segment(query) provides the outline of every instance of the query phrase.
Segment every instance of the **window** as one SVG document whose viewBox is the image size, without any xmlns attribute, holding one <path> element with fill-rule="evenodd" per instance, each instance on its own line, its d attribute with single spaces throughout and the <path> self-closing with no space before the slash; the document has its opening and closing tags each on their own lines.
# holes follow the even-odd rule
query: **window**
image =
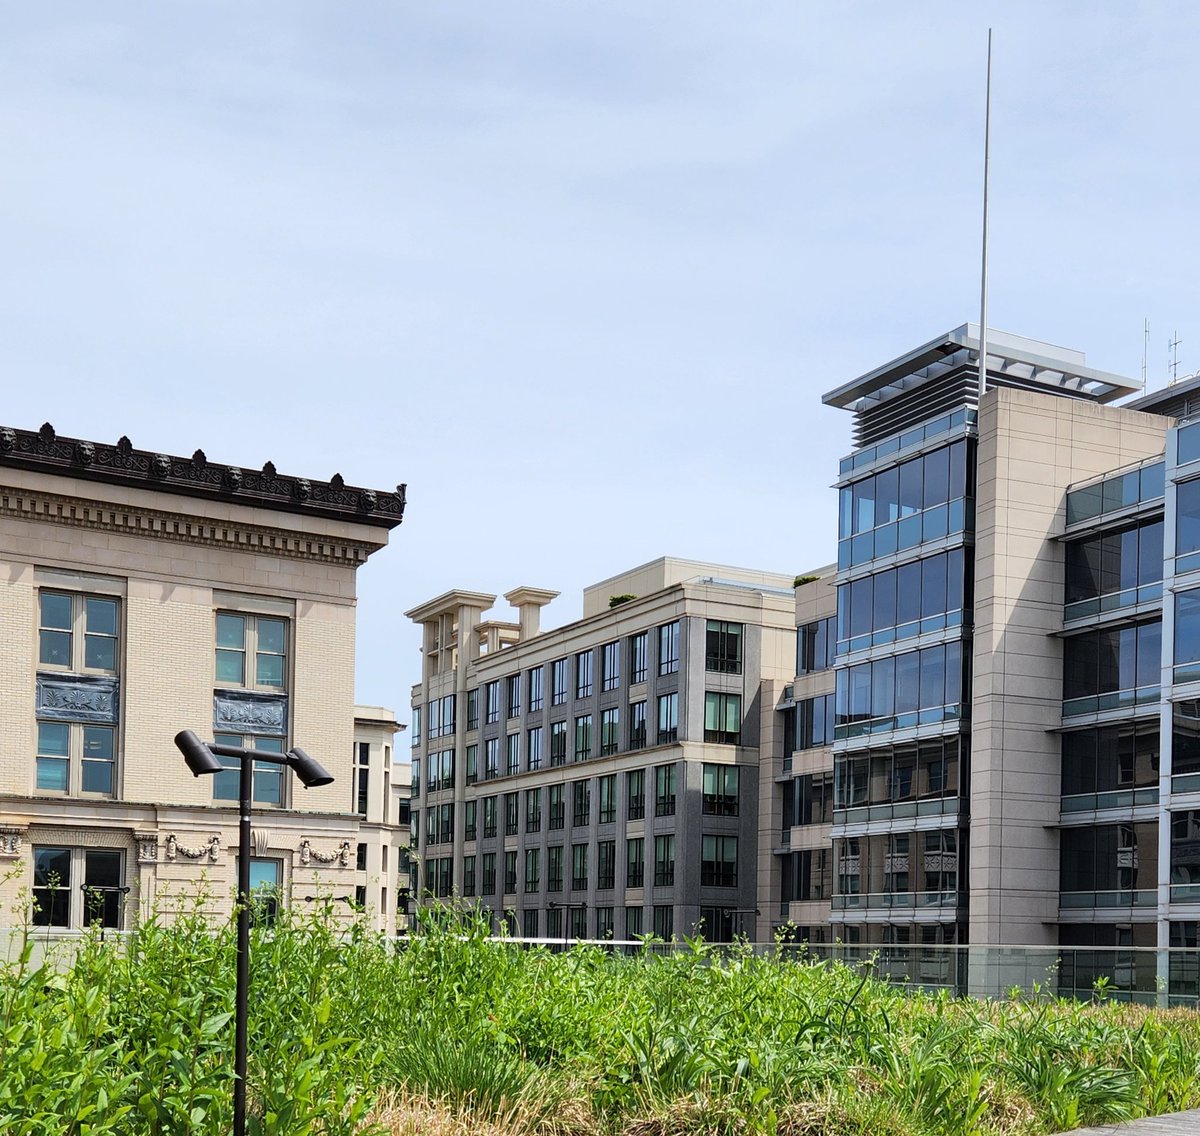
<svg viewBox="0 0 1200 1136">
<path fill-rule="evenodd" d="M 673 907 L 666 905 L 655 905 L 652 910 L 653 926 L 653 935 L 657 938 L 669 942 L 674 937 L 673 926 Z"/>
<path fill-rule="evenodd" d="M 464 840 L 469 842 L 475 840 L 477 835 L 477 811 L 478 802 L 472 799 L 464 802 Z"/>
<path fill-rule="evenodd" d="M 702 813 L 710 815 L 737 816 L 739 811 L 739 767 L 732 765 L 719 765 L 705 763 L 702 772 L 703 785 L 702 800 Z"/>
<path fill-rule="evenodd" d="M 260 925 L 269 926 L 275 922 L 282 893 L 282 862 L 277 859 L 251 857 L 249 866 L 250 892 L 252 902 L 251 921 Z"/>
<path fill-rule="evenodd" d="M 104 673 L 115 673 L 118 668 L 119 649 L 118 634 L 118 601 L 113 598 L 46 591 L 39 593 L 39 666 L 75 672 L 97 671 Z"/>
<path fill-rule="evenodd" d="M 504 800 L 505 808 L 505 835 L 519 835 L 519 793 L 513 792 L 505 794 Z"/>
<path fill-rule="evenodd" d="M 410 809 L 410 848 L 415 849 L 420 847 L 420 809 Z"/>
<path fill-rule="evenodd" d="M 737 836 L 704 835 L 702 839 L 701 886 L 730 887 L 737 887 Z"/>
<path fill-rule="evenodd" d="M 961 712 L 963 665 L 961 641 L 947 643 L 857 665 L 836 671 L 835 734 L 838 738 L 859 736 L 876 731 L 957 719 Z M 1072 640 L 1068 640 L 1066 650 L 1068 657 Z"/>
<path fill-rule="evenodd" d="M 522 936 L 528 939 L 537 938 L 539 931 L 539 910 L 535 908 L 523 910 L 522 919 Z M 534 891 L 538 890 L 535 886 Z"/>
<path fill-rule="evenodd" d="M 657 744 L 666 744 L 675 742 L 678 738 L 678 696 L 677 691 L 658 697 L 658 721 Z"/>
<path fill-rule="evenodd" d="M 471 785 L 476 784 L 479 778 L 478 767 L 478 747 L 475 743 L 466 747 L 465 755 L 466 757 L 466 784 Z"/>
<path fill-rule="evenodd" d="M 542 753 L 543 727 L 538 726 L 528 729 L 527 734 L 527 767 L 529 771 L 535 771 L 540 769 L 542 765 Z"/>
<path fill-rule="evenodd" d="M 555 722 L 551 724 L 550 745 L 550 767 L 565 765 L 567 744 L 567 722 Z"/>
<path fill-rule="evenodd" d="M 676 621 L 659 627 L 659 657 L 658 672 L 660 676 L 676 673 L 679 668 L 679 623 Z"/>
<path fill-rule="evenodd" d="M 485 753 L 484 780 L 496 779 L 499 775 L 499 738 L 489 738 L 484 741 Z"/>
<path fill-rule="evenodd" d="M 1161 678 L 1161 622 L 1156 621 L 1116 628 L 1103 628 L 1066 639 L 1064 643 L 1063 713 L 1068 714 L 1114 708 L 1132 700 L 1115 698 L 1116 692 L 1144 688 L 1157 688 Z M 1176 663 L 1181 661 L 1180 651 L 1187 639 L 1186 631 L 1181 638 L 1180 619 L 1186 592 L 1176 597 Z"/>
<path fill-rule="evenodd" d="M 454 803 L 447 803 L 439 806 L 438 810 L 439 824 L 439 843 L 453 843 L 454 835 Z"/>
<path fill-rule="evenodd" d="M 590 804 L 591 800 L 590 781 L 586 780 L 581 780 L 573 783 L 573 826 L 577 827 L 589 825 L 590 820 Z"/>
<path fill-rule="evenodd" d="M 620 641 L 605 644 L 601 649 L 602 668 L 602 680 L 601 691 L 607 691 L 616 689 L 620 681 Z"/>
<path fill-rule="evenodd" d="M 801 750 L 831 745 L 834 739 L 835 717 L 835 694 L 823 695 L 797 702 L 796 740 L 795 749 Z"/>
<path fill-rule="evenodd" d="M 593 654 L 591 650 L 579 653 L 575 656 L 576 664 L 576 698 L 582 698 L 591 696 L 593 688 Z"/>
<path fill-rule="evenodd" d="M 655 805 L 655 815 L 658 817 L 674 815 L 676 803 L 676 765 L 672 763 L 655 767 L 656 786 Z"/>
<path fill-rule="evenodd" d="M 252 801 L 258 805 L 283 805 L 284 767 L 273 763 L 256 761 L 252 775 Z M 219 757 L 224 769 L 213 777 L 213 800 L 238 801 L 241 762 L 239 758 Z M 243 737 L 238 735 L 216 734 L 214 740 L 217 744 L 254 749 L 275 754 L 281 754 L 285 751 L 283 738 L 265 737 Z"/>
<path fill-rule="evenodd" d="M 626 788 L 628 819 L 633 820 L 643 819 L 645 812 L 645 770 L 639 769 L 626 772 Z"/>
<path fill-rule="evenodd" d="M 36 784 L 38 789 L 58 793 L 79 793 L 112 796 L 115 788 L 115 754 L 114 747 L 115 731 L 113 727 L 38 720 L 37 727 Z"/>
<path fill-rule="evenodd" d="M 482 857 L 481 884 L 481 895 L 494 895 L 496 890 L 496 853 L 484 853 Z"/>
<path fill-rule="evenodd" d="M 32 924 L 39 927 L 81 928 L 98 923 L 104 928 L 120 928 L 123 921 L 123 899 L 128 889 L 123 885 L 123 854 L 118 850 L 33 846 L 33 893 L 34 904 Z"/>
<path fill-rule="evenodd" d="M 1177 682 L 1193 681 L 1200 678 L 1200 588 L 1178 593 L 1175 600 L 1174 674 Z M 1156 678 L 1147 681 L 1157 682 Z"/>
<path fill-rule="evenodd" d="M 601 940 L 612 939 L 614 935 L 614 908 L 610 906 L 597 906 L 596 911 L 596 938 Z"/>
<path fill-rule="evenodd" d="M 605 756 L 616 754 L 619 750 L 619 708 L 613 707 L 602 711 L 601 720 L 600 755 Z"/>
<path fill-rule="evenodd" d="M 463 858 L 463 896 L 474 896 L 476 892 L 476 855 L 470 855 Z"/>
<path fill-rule="evenodd" d="M 540 666 L 529 670 L 528 675 L 528 708 L 530 713 L 540 711 L 543 707 L 543 680 L 544 670 Z"/>
<path fill-rule="evenodd" d="M 411 707 L 411 745 L 415 747 L 419 746 L 422 739 L 422 706 L 416 705 Z"/>
<path fill-rule="evenodd" d="M 565 821 L 565 792 L 562 784 L 548 786 L 548 809 L 549 813 L 548 826 L 549 830 L 563 829 Z"/>
<path fill-rule="evenodd" d="M 551 664 L 551 705 L 559 705 L 566 702 L 567 696 L 567 659 L 554 660 Z"/>
<path fill-rule="evenodd" d="M 610 890 L 615 888 L 616 862 L 616 843 L 612 840 L 603 840 L 598 842 L 597 849 L 597 888 L 601 890 Z"/>
<path fill-rule="evenodd" d="M 517 850 L 509 850 L 504 853 L 504 894 L 514 894 L 517 890 Z"/>
<path fill-rule="evenodd" d="M 588 886 L 588 846 L 584 844 L 572 844 L 572 890 L 586 890 Z"/>
<path fill-rule="evenodd" d="M 648 632 L 643 632 L 630 637 L 630 684 L 645 683 L 647 676 Z"/>
<path fill-rule="evenodd" d="M 570 938 L 582 940 L 587 938 L 587 910 L 585 905 L 573 906 L 568 909 L 568 917 Z"/>
<path fill-rule="evenodd" d="M 507 718 L 514 718 L 520 716 L 521 710 L 521 675 L 508 676 L 506 680 L 506 704 Z"/>
<path fill-rule="evenodd" d="M 287 619 L 222 612 L 216 613 L 216 652 L 215 675 L 218 684 L 280 690 L 286 686 L 287 657 Z"/>
<path fill-rule="evenodd" d="M 432 700 L 428 705 L 428 735 L 431 739 L 454 735 L 455 729 L 455 709 L 456 699 L 455 695 L 448 695 L 442 698 Z"/>
<path fill-rule="evenodd" d="M 354 745 L 354 768 L 352 780 L 353 794 L 352 809 L 359 815 L 366 816 L 368 811 L 370 768 L 370 743 L 361 742 Z"/>
<path fill-rule="evenodd" d="M 592 716 L 588 714 L 575 718 L 575 747 L 574 758 L 575 762 L 587 760 L 591 756 L 592 736 Z"/>
<path fill-rule="evenodd" d="M 742 654 L 743 624 L 709 619 L 706 623 L 706 671 L 721 673 L 742 674 Z"/>
<path fill-rule="evenodd" d="M 483 835 L 484 839 L 496 837 L 497 832 L 497 796 L 488 796 L 483 799 Z"/>
<path fill-rule="evenodd" d="M 607 823 L 615 823 L 617 810 L 616 799 L 616 774 L 611 774 L 598 778 L 599 802 L 599 811 L 598 822 L 602 824 Z"/>
<path fill-rule="evenodd" d="M 1065 544 L 1066 587 L 1064 600 L 1068 607 L 1115 593 L 1130 591 L 1147 584 L 1160 583 L 1162 578 L 1164 523 L 1159 519 L 1116 531 L 1110 531 Z M 1066 616 L 1091 614 L 1100 609 L 1098 605 L 1088 605 L 1085 609 L 1072 608 Z M 1137 596 L 1132 594 L 1123 602 L 1136 603 Z"/>
<path fill-rule="evenodd" d="M 485 684 L 485 724 L 491 724 L 499 721 L 500 705 L 500 689 L 499 679 Z"/>
<path fill-rule="evenodd" d="M 722 744 L 739 745 L 741 734 L 741 695 L 706 691 L 705 698 L 705 724 L 704 741 Z"/>
<path fill-rule="evenodd" d="M 506 776 L 516 776 L 520 771 L 520 735 L 515 733 L 506 736 Z"/>
<path fill-rule="evenodd" d="M 655 836 L 655 865 L 654 882 L 655 886 L 670 886 L 674 884 L 675 872 L 675 838 L 673 833 Z"/>
<path fill-rule="evenodd" d="M 639 906 L 625 908 L 625 917 L 626 939 L 633 940 L 643 935 L 643 923 L 644 909 Z"/>
<path fill-rule="evenodd" d="M 479 689 L 475 688 L 467 691 L 467 715 L 466 730 L 476 730 L 479 725 Z"/>
<path fill-rule="evenodd" d="M 833 666 L 836 652 L 836 616 L 809 623 L 799 628 L 797 638 L 797 674 L 802 675 L 823 671 Z"/>
<path fill-rule="evenodd" d="M 547 892 L 561 892 L 563 888 L 563 881 L 564 863 L 563 854 L 564 850 L 562 845 L 547 847 Z"/>
<path fill-rule="evenodd" d="M 644 700 L 629 704 L 629 732 L 628 749 L 633 750 L 644 748 L 647 743 L 647 728 L 646 703 Z"/>
<path fill-rule="evenodd" d="M 644 837 L 627 839 L 627 863 L 626 888 L 640 888 L 644 886 Z"/>
<path fill-rule="evenodd" d="M 949 830 L 929 831 L 925 833 L 924 878 L 924 891 L 928 893 L 951 893 L 957 891 L 957 834 L 954 829 Z"/>
<path fill-rule="evenodd" d="M 533 833 L 540 832 L 542 816 L 542 788 L 527 790 L 525 794 L 526 804 L 526 833 Z"/>
</svg>

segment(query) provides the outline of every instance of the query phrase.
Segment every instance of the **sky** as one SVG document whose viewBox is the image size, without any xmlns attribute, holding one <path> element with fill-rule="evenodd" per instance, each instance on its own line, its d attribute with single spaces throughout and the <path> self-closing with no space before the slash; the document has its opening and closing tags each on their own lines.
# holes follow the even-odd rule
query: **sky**
<svg viewBox="0 0 1200 1136">
<path fill-rule="evenodd" d="M 834 558 L 836 460 L 850 449 L 850 416 L 821 405 L 821 394 L 954 326 L 978 320 L 986 41 L 993 30 L 989 326 L 1085 351 L 1089 365 L 1140 379 L 1149 320 L 1148 387 L 1164 386 L 1174 337 L 1180 376 L 1200 370 L 1197 84 L 1200 5 L 1159 3 L 825 3 L 682 0 L 379 2 L 89 2 L 9 5 L 0 46 L 0 424 L 104 441 L 128 435 L 136 447 L 209 459 L 382 489 L 408 483 L 407 518 L 359 574 L 357 699 L 407 712 L 409 686 L 419 678 L 419 635 L 403 612 L 455 586 L 499 595 L 523 583 L 562 592 L 542 620 L 553 627 L 580 616 L 582 587 L 663 554 L 795 574 Z"/>
</svg>

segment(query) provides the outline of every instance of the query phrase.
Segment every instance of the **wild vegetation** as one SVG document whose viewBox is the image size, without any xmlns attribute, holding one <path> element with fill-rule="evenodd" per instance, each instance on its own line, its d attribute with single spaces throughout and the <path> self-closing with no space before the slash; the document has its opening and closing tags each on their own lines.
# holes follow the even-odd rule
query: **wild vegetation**
<svg viewBox="0 0 1200 1136">
<path fill-rule="evenodd" d="M 255 932 L 252 953 L 250 1131 L 271 1136 L 362 1136 L 379 1133 L 514 1136 L 681 1136 L 692 1133 L 773 1133 L 779 1136 L 960 1136 L 1041 1133 L 1200 1105 L 1200 1020 L 1190 1010 L 1156 1011 L 1103 1001 L 1088 1005 L 1043 999 L 980 1002 L 905 993 L 844 966 L 709 950 L 698 944 L 673 953 L 623 955 L 581 946 L 559 954 L 488 940 L 485 925 L 468 919 L 447 930 L 431 922 L 400 950 L 355 926 L 348 935 L 328 911 Z M 212 931 L 200 917 L 184 916 L 170 924 L 151 919 L 126 943 L 87 938 L 70 968 L 33 965 L 29 948 L 0 971 L 0 1130 L 11 1136 L 221 1134 L 229 1132 L 234 956 L 233 929 Z"/>
</svg>

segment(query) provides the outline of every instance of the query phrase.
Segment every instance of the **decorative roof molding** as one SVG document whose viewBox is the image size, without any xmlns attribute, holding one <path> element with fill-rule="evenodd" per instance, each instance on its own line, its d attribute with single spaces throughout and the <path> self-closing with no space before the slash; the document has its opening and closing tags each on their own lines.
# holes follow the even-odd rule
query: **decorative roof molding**
<svg viewBox="0 0 1200 1136">
<path fill-rule="evenodd" d="M 36 432 L 0 426 L 0 468 L 10 467 L 75 478 L 169 492 L 201 499 L 214 499 L 306 515 L 357 522 L 392 529 L 402 522 L 406 499 L 406 487 L 401 483 L 394 493 L 347 486 L 339 473 L 326 482 L 279 475 L 270 460 L 258 471 L 212 464 L 200 448 L 189 458 L 135 450 L 126 436 L 113 445 L 58 436 L 49 422 Z"/>
</svg>

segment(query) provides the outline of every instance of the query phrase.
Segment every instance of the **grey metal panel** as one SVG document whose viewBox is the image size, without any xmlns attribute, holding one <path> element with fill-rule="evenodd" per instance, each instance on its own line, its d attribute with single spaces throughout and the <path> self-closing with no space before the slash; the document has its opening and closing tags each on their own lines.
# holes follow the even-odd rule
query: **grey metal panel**
<svg viewBox="0 0 1200 1136">
<path fill-rule="evenodd" d="M 112 725 L 117 724 L 119 709 L 119 681 L 115 676 L 99 675 L 60 675 L 43 673 L 36 676 L 36 716 L 43 719 Z"/>
<path fill-rule="evenodd" d="M 213 700 L 214 712 L 213 725 L 214 731 L 246 735 L 269 736 L 286 736 L 288 727 L 288 696 L 248 691 L 219 690 L 214 692 Z"/>
</svg>

